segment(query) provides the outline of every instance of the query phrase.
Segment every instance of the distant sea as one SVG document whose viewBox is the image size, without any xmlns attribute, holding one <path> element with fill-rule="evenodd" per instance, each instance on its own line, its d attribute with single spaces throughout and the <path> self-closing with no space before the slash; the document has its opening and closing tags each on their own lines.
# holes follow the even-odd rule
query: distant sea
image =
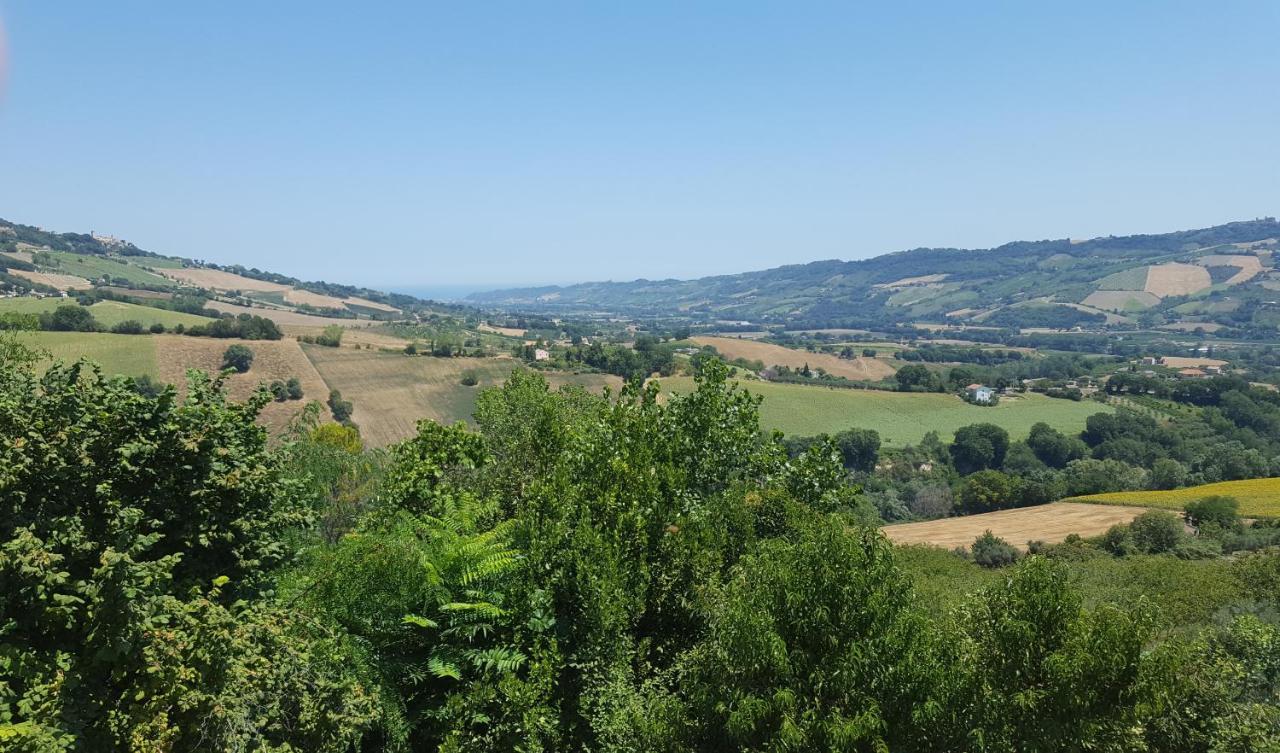
<svg viewBox="0 0 1280 753">
<path fill-rule="evenodd" d="M 389 286 L 381 288 L 390 291 L 414 296 L 424 299 L 446 302 L 459 301 L 474 293 L 501 289 L 514 286 L 498 284 L 473 284 L 469 285 L 402 286 Z"/>
</svg>

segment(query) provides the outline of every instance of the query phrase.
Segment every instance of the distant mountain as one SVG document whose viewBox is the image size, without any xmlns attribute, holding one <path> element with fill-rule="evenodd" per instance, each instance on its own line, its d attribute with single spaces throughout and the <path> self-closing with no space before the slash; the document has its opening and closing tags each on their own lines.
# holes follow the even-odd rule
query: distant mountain
<svg viewBox="0 0 1280 753">
<path fill-rule="evenodd" d="M 565 312 L 606 311 L 641 316 L 680 316 L 695 320 L 784 324 L 792 327 L 871 326 L 899 322 L 933 322 L 1000 327 L 1101 327 L 1166 326 L 1194 331 L 1195 327 L 1275 330 L 1279 323 L 1280 271 L 1275 269 L 1273 253 L 1279 249 L 1280 223 L 1271 217 L 1167 234 L 1012 242 L 993 249 L 920 248 L 857 261 L 828 260 L 745 273 L 688 280 L 601 282 L 496 291 L 471 295 L 467 301 L 480 306 Z"/>
</svg>

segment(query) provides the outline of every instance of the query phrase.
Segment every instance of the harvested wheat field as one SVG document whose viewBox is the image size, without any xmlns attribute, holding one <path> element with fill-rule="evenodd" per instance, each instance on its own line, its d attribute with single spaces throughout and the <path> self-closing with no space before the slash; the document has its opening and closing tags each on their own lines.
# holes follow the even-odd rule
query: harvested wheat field
<svg viewBox="0 0 1280 753">
<path fill-rule="evenodd" d="M 334 324 L 349 328 L 374 326 L 382 322 L 366 319 L 352 319 L 336 317 L 328 317 L 265 307 L 251 307 L 219 301 L 210 301 L 205 307 L 221 312 L 237 315 L 243 313 L 260 316 L 271 320 L 282 327 L 306 327 L 318 332 L 326 326 Z"/>
<path fill-rule="evenodd" d="M 345 310 L 345 305 L 342 299 L 297 288 L 289 288 L 284 294 L 284 300 L 288 303 L 300 305 L 307 305 L 317 308 L 337 309 Z"/>
<path fill-rule="evenodd" d="M 351 402 L 354 408 L 352 420 L 359 425 L 365 441 L 373 446 L 385 446 L 414 436 L 417 421 L 426 418 L 445 424 L 471 420 L 477 394 L 486 387 L 500 385 L 521 363 L 511 358 L 440 358 L 344 348 L 332 348 L 303 344 L 303 351 L 330 387 L 341 391 L 343 398 Z M 546 374 L 553 388 L 572 382 L 596 391 L 607 385 L 620 388 L 621 378 L 595 374 L 574 375 L 551 372 Z M 479 380 L 476 386 L 461 385 L 462 373 L 471 370 Z"/>
<path fill-rule="evenodd" d="M 1162 297 L 1186 295 L 1211 287 L 1212 281 L 1207 269 L 1198 265 L 1171 262 L 1171 263 L 1149 266 L 1144 291 Z"/>
<path fill-rule="evenodd" d="M 830 374 L 855 380 L 878 381 L 890 378 L 896 370 L 885 360 L 860 357 L 853 359 L 842 359 L 832 355 L 796 350 L 775 345 L 737 338 L 699 336 L 690 340 L 700 346 L 709 345 L 715 348 L 721 355 L 730 360 L 741 358 L 752 361 L 761 361 L 766 366 L 783 365 L 793 368 L 801 368 L 807 363 L 811 369 L 823 368 Z"/>
<path fill-rule="evenodd" d="M 1221 266 L 1238 268 L 1237 273 L 1222 283 L 1226 285 L 1235 285 L 1246 282 L 1261 273 L 1263 268 L 1257 256 L 1249 255 L 1208 255 L 1199 259 L 1197 263 L 1205 267 L 1216 267 Z"/>
<path fill-rule="evenodd" d="M 1229 364 L 1227 361 L 1219 359 L 1196 357 L 1186 357 L 1166 356 L 1161 359 L 1161 365 L 1172 368 L 1195 368 L 1211 366 L 1223 367 Z"/>
<path fill-rule="evenodd" d="M 1059 543 L 1072 533 L 1087 537 L 1102 534 L 1113 525 L 1127 523 L 1144 512 L 1147 508 L 1126 506 L 1110 506 L 1057 502 L 1051 504 L 922 522 L 891 525 L 881 529 L 896 544 L 928 544 L 949 549 L 970 546 L 986 529 L 1023 551 L 1027 550 L 1027 541 L 1038 540 L 1047 543 Z"/>
<path fill-rule="evenodd" d="M 1145 291 L 1112 291 L 1108 290 L 1093 292 L 1082 301 L 1084 305 L 1099 309 L 1122 312 L 1139 311 L 1158 304 L 1160 300 L 1158 296 Z"/>
<path fill-rule="evenodd" d="M 284 292 L 293 289 L 285 285 L 246 277 L 218 270 L 199 268 L 159 268 L 155 272 L 172 279 L 205 288 L 225 291 L 234 290 L 268 292 Z"/>
<path fill-rule="evenodd" d="M 254 361 L 248 373 L 231 375 L 225 383 L 228 394 L 234 399 L 242 400 L 250 396 L 259 384 L 296 377 L 301 381 L 304 393 L 302 401 L 270 402 L 263 410 L 260 420 L 274 435 L 284 428 L 306 402 L 317 400 L 323 403 L 328 398 L 328 387 L 294 340 L 264 341 L 162 335 L 155 336 L 157 368 L 159 380 L 179 385 L 180 391 L 185 391 L 187 369 L 200 369 L 214 375 L 221 370 L 223 354 L 231 344 L 243 344 L 254 352 Z"/>
<path fill-rule="evenodd" d="M 34 283 L 47 286 L 61 291 L 74 290 L 87 290 L 92 288 L 92 283 L 87 279 L 73 275 L 51 273 L 33 272 L 24 270 L 10 269 L 9 273 L 26 279 Z"/>
<path fill-rule="evenodd" d="M 34 263 L 34 254 L 30 251 L 12 251 L 8 252 L 0 252 L 13 259 L 24 262 L 29 264 Z"/>
<path fill-rule="evenodd" d="M 341 301 L 347 305 L 391 313 L 400 313 L 400 309 L 394 307 L 386 304 L 380 303 L 357 297 L 347 297 Z"/>
</svg>

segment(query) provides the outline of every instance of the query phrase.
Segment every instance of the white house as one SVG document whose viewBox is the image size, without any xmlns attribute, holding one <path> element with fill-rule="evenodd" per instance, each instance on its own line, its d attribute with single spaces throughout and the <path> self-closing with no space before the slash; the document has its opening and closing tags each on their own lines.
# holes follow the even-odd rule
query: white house
<svg viewBox="0 0 1280 753">
<path fill-rule="evenodd" d="M 534 361 L 546 361 L 550 359 L 550 354 L 547 350 L 543 349 L 536 349 L 534 352 Z"/>
<path fill-rule="evenodd" d="M 966 391 L 968 398 L 975 403 L 989 403 L 993 401 L 995 394 L 993 388 L 975 383 L 967 386 Z"/>
</svg>

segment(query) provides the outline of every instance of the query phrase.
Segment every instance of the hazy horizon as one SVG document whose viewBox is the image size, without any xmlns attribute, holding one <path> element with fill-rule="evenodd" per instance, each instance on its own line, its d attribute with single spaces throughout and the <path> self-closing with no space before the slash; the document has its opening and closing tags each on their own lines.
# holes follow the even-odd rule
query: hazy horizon
<svg viewBox="0 0 1280 753">
<path fill-rule="evenodd" d="M 483 289 L 606 280 L 695 278 L 833 258 L 858 259 L 921 246 L 990 247 L 1016 240 L 1167 232 L 1278 213 L 1280 101 L 1272 95 L 1280 70 L 1270 37 L 1280 6 L 1262 2 L 1130 6 L 1090 3 L 1061 8 L 933 5 L 909 8 L 743 4 L 477 8 L 396 3 L 371 11 L 337 3 L 131 7 L 0 0 L 0 24 L 8 38 L 7 86 L 0 93 L 0 217 L 60 231 L 112 233 L 151 251 L 258 267 L 299 277 L 401 289 Z"/>
</svg>

